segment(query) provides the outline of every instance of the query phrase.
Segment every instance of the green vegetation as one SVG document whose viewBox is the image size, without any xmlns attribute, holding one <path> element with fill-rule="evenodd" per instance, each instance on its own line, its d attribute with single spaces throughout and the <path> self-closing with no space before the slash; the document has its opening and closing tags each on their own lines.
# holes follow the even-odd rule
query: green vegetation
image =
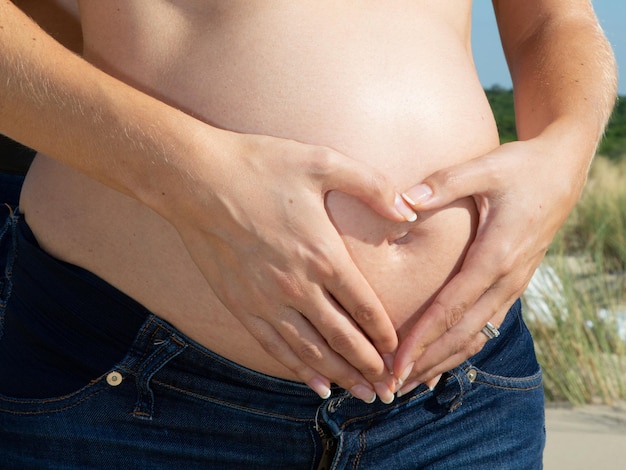
<svg viewBox="0 0 626 470">
<path fill-rule="evenodd" d="M 623 324 L 618 323 L 619 304 L 624 295 L 623 274 L 620 279 L 604 275 L 593 263 L 588 264 L 586 259 L 563 256 L 549 256 L 543 266 L 550 266 L 558 278 L 559 288 L 544 289 L 542 297 L 545 301 L 544 306 L 551 311 L 550 317 L 536 317 L 533 309 L 527 306 L 525 314 L 528 325 L 534 337 L 536 354 L 543 370 L 545 396 L 548 401 L 567 402 L 574 405 L 581 405 L 590 403 L 615 404 L 626 400 L 626 345 L 623 334 Z M 528 290 L 524 297 L 526 304 L 530 303 Z M 625 311 L 622 303 L 621 312 Z"/>
<path fill-rule="evenodd" d="M 494 112 L 498 126 L 502 143 L 516 140 L 517 136 L 515 126 L 513 95 L 512 90 L 508 90 L 496 85 L 486 90 L 487 97 Z M 617 103 L 598 153 L 607 157 L 613 160 L 620 160 L 626 153 L 626 97 L 620 97 Z"/>
<path fill-rule="evenodd" d="M 626 97 L 620 97 L 615 108 L 603 140 L 600 146 L 598 153 L 606 156 L 612 159 L 619 159 L 626 154 Z"/>
<path fill-rule="evenodd" d="M 525 295 L 528 323 L 535 339 L 537 355 L 544 371 L 546 398 L 550 400 L 566 400 L 573 404 L 599 402 L 608 404 L 626 400 L 626 158 L 616 161 L 603 157 L 596 157 L 591 169 L 589 181 L 578 204 L 551 246 L 542 270 L 550 270 L 554 277 L 540 283 L 543 288 L 539 295 L 543 301 L 537 309 L 537 289 L 529 289 Z"/>
<path fill-rule="evenodd" d="M 609 273 L 622 272 L 626 271 L 626 157 L 616 161 L 597 156 L 592 165 L 587 184 L 580 201 L 562 229 L 557 235 L 554 244 L 562 252 L 574 255 L 586 254 L 605 272 Z"/>
<path fill-rule="evenodd" d="M 563 227 L 557 235 L 539 272 L 524 295 L 527 322 L 535 339 L 536 352 L 543 369 L 546 399 L 553 401 L 566 401 L 575 405 L 598 402 L 608 404 L 626 400 L 626 97 L 619 98 L 604 137 L 590 171 L 589 179 L 580 201 Z M 495 86 L 485 91 L 492 107 L 503 143 L 516 139 L 513 98 L 512 91 Z"/>
<path fill-rule="evenodd" d="M 497 85 L 485 90 L 489 102 L 495 117 L 500 137 L 501 143 L 504 143 L 517 140 L 517 136 L 515 122 L 513 94 L 512 90 L 508 90 Z"/>
</svg>

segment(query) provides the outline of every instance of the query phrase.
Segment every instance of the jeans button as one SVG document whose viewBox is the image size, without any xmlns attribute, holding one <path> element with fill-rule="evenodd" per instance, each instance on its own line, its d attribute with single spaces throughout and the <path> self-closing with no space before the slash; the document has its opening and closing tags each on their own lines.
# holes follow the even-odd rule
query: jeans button
<svg viewBox="0 0 626 470">
<path fill-rule="evenodd" d="M 472 368 L 468 370 L 467 375 L 468 378 L 472 384 L 475 380 L 477 376 L 477 370 Z"/>
<path fill-rule="evenodd" d="M 116 371 L 112 371 L 114 372 L 111 372 L 107 375 L 106 380 L 109 385 L 114 387 L 120 385 L 123 379 L 122 374 Z"/>
</svg>

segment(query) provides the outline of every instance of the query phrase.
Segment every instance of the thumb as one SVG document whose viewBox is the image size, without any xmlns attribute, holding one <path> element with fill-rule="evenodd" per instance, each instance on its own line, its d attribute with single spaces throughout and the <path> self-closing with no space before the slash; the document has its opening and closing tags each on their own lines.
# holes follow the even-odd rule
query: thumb
<svg viewBox="0 0 626 470">
<path fill-rule="evenodd" d="M 357 197 L 382 216 L 400 222 L 408 221 L 413 223 L 417 218 L 415 212 L 406 204 L 389 179 L 382 173 L 366 165 L 339 154 L 335 154 L 339 157 L 333 161 L 332 170 L 325 173 L 325 191 L 336 190 Z"/>
<path fill-rule="evenodd" d="M 480 195 L 489 192 L 490 188 L 498 187 L 493 181 L 498 177 L 495 173 L 495 166 L 490 157 L 484 156 L 466 162 L 437 171 L 426 178 L 420 183 L 408 189 L 402 194 L 403 198 L 413 209 L 423 211 L 441 208 L 450 204 L 457 200 L 467 197 Z"/>
</svg>

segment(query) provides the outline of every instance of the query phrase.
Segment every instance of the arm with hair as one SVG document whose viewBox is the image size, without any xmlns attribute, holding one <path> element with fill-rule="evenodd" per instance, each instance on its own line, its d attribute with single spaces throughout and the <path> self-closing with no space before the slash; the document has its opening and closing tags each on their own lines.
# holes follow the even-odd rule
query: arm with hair
<svg viewBox="0 0 626 470">
<path fill-rule="evenodd" d="M 264 136 L 238 134 L 214 128 L 100 71 L 53 40 L 8 0 L 0 0 L 0 132 L 15 139 L 150 207 L 176 227 L 192 258 L 220 299 L 274 357 L 321 395 L 329 394 L 329 379 L 348 389 L 361 384 L 369 391 L 360 397 L 369 400 L 374 391 L 370 383 L 392 381 L 381 354 L 392 353 L 398 344 L 395 330 L 377 297 L 354 264 L 324 209 L 324 194 L 334 189 L 358 196 L 382 215 L 398 222 L 413 214 L 382 175 L 330 149 Z M 334 345 L 335 338 L 351 339 Z"/>
<path fill-rule="evenodd" d="M 614 104 L 616 95 L 616 68 L 612 52 L 588 0 L 567 1 L 555 0 L 493 1 L 504 49 L 513 80 L 519 141 L 502 145 L 490 153 L 466 163 L 437 172 L 406 192 L 417 210 L 430 210 L 442 207 L 459 198 L 473 196 L 480 213 L 477 235 L 466 255 L 460 272 L 445 286 L 400 347 L 395 364 L 395 371 L 412 370 L 410 387 L 448 370 L 482 349 L 487 337 L 480 332 L 487 321 L 500 325 L 511 304 L 522 294 L 553 239 L 580 197 L 589 166 Z"/>
</svg>

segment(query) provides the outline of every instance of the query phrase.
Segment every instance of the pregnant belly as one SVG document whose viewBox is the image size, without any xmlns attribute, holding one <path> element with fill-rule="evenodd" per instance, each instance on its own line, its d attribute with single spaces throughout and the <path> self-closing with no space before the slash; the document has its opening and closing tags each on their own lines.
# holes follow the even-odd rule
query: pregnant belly
<svg viewBox="0 0 626 470">
<path fill-rule="evenodd" d="M 459 270 L 466 250 L 473 239 L 477 220 L 477 213 L 473 200 L 468 198 L 460 200 L 442 210 L 420 213 L 417 221 L 412 223 L 394 223 L 380 217 L 362 203 L 349 196 L 338 193 L 330 193 L 327 202 L 328 212 L 345 242 L 354 261 L 381 300 L 401 338 L 405 336 L 408 331 L 448 279 Z"/>
<path fill-rule="evenodd" d="M 298 21 L 285 21 L 279 8 L 245 18 L 243 24 L 217 22 L 210 29 L 201 21 L 168 31 L 176 41 L 171 44 L 194 44 L 181 54 L 176 49 L 158 48 L 164 41 L 142 41 L 143 35 L 129 36 L 123 31 L 151 31 L 149 24 L 138 24 L 145 15 L 111 15 L 110 34 L 100 34 L 100 9 L 130 8 L 131 2 L 85 2 L 85 56 L 109 73 L 124 71 L 122 78 L 212 125 L 239 132 L 271 135 L 331 147 L 384 173 L 402 191 L 440 168 L 471 159 L 491 150 L 498 142 L 494 119 L 473 67 L 465 36 L 435 15 L 416 10 L 409 20 L 399 11 L 384 25 L 376 12 L 343 18 L 330 13 L 314 23 L 310 15 L 297 16 Z M 37 235 L 47 235 L 46 246 L 60 257 L 91 269 L 208 348 L 250 368 L 282 377 L 294 376 L 269 357 L 216 298 L 189 257 L 173 227 L 143 206 L 44 159 L 31 172 L 23 203 Z M 326 199 L 329 215 L 342 236 L 353 259 L 380 298 L 402 337 L 449 277 L 456 272 L 473 237 L 477 219 L 472 199 L 462 200 L 440 211 L 422 214 L 416 223 L 393 223 L 382 218 L 357 199 L 334 191 Z"/>
</svg>

